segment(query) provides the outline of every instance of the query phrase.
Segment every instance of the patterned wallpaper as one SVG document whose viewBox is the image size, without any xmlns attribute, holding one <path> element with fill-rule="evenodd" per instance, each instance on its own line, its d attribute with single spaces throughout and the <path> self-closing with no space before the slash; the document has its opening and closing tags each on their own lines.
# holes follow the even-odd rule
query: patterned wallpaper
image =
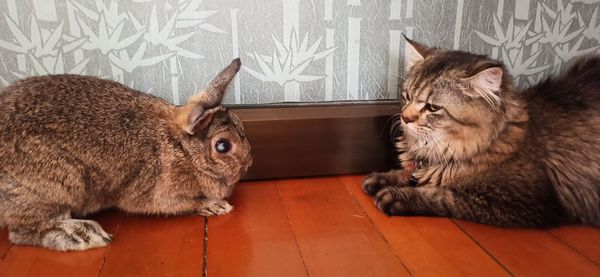
<svg viewBox="0 0 600 277">
<path fill-rule="evenodd" d="M 402 81 L 405 56 L 405 44 L 402 33 L 426 44 L 487 54 L 504 61 L 522 87 L 565 69 L 574 56 L 600 51 L 600 0 L 269 0 L 0 0 L 0 87 L 25 76 L 59 73 L 87 74 L 115 80 L 140 90 L 147 91 L 176 103 L 180 103 L 206 85 L 210 78 L 234 57 L 241 57 L 244 65 L 225 100 L 229 103 L 271 103 L 275 102 L 392 99 L 398 97 L 398 84 Z"/>
</svg>

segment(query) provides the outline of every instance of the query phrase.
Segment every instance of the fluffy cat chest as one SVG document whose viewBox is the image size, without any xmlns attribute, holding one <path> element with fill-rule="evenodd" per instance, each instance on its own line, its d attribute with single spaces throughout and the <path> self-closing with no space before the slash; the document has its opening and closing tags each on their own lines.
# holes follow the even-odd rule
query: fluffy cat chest
<svg viewBox="0 0 600 277">
<path fill-rule="evenodd" d="M 473 173 L 458 164 L 451 163 L 439 164 L 432 164 L 420 159 L 409 159 L 402 161 L 403 175 L 404 179 L 409 181 L 413 186 L 451 186 L 466 177 Z"/>
</svg>

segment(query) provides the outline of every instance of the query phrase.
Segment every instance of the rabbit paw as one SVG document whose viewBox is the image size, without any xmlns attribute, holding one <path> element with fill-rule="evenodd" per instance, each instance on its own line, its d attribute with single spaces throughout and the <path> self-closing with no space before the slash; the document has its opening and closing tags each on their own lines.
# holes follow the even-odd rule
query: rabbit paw
<svg viewBox="0 0 600 277">
<path fill-rule="evenodd" d="M 43 246 L 54 249 L 63 251 L 74 250 L 84 250 L 92 248 L 107 246 L 112 240 L 111 236 L 103 230 L 101 226 L 97 222 L 90 220 L 85 220 L 69 219 L 57 222 L 56 228 L 47 232 L 42 239 Z"/>
<path fill-rule="evenodd" d="M 64 251 L 78 250 L 79 251 L 108 245 L 112 240 L 111 235 L 107 234 L 97 222 L 90 220 L 66 219 L 54 221 L 48 228 L 37 232 L 38 236 L 29 232 L 25 233 L 21 233 L 12 231 L 8 234 L 11 241 L 17 244 L 39 244 L 44 247 L 55 250 Z"/>
<path fill-rule="evenodd" d="M 231 205 L 227 202 L 223 200 L 206 200 L 201 208 L 199 212 L 199 214 L 203 216 L 207 216 L 220 215 L 227 214 L 233 210 L 233 206 Z"/>
</svg>

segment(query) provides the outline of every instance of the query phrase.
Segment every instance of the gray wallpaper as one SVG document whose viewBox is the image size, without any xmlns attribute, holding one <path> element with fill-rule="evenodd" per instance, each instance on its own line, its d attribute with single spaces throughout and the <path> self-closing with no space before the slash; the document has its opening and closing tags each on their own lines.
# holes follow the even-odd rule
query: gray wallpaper
<svg viewBox="0 0 600 277">
<path fill-rule="evenodd" d="M 12 0 L 0 0 L 0 87 L 25 76 L 59 73 L 87 74 L 115 80 L 140 90 L 147 91 L 176 103 L 180 103 L 207 84 L 211 77 L 234 57 L 241 57 L 244 65 L 226 99 L 227 103 L 260 103 L 314 101 L 389 99 L 398 97 L 398 84 L 402 79 L 406 51 L 402 33 L 426 44 L 487 54 L 504 61 L 522 87 L 565 69 L 573 57 L 592 52 L 599 52 L 600 41 L 599 0 L 301 0 Z"/>
</svg>

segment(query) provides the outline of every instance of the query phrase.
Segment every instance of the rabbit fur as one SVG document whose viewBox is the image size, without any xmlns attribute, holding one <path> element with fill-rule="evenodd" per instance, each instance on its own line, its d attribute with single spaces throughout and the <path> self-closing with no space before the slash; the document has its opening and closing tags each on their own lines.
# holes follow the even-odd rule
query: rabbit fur
<svg viewBox="0 0 600 277">
<path fill-rule="evenodd" d="M 61 251 L 86 249 L 104 246 L 111 242 L 111 238 L 96 221 L 76 219 L 107 208 L 117 208 L 129 213 L 171 215 L 197 214 L 205 216 L 225 214 L 233 209 L 225 200 L 252 163 L 249 144 L 240 119 L 220 105 L 226 88 L 240 68 L 240 60 L 236 59 L 213 79 L 206 90 L 194 96 L 183 106 L 175 106 L 162 99 L 134 90 L 115 82 L 87 76 L 67 75 L 54 75 L 29 78 L 15 82 L 0 93 L 0 226 L 7 226 L 10 240 L 16 244 L 35 245 Z"/>
</svg>

